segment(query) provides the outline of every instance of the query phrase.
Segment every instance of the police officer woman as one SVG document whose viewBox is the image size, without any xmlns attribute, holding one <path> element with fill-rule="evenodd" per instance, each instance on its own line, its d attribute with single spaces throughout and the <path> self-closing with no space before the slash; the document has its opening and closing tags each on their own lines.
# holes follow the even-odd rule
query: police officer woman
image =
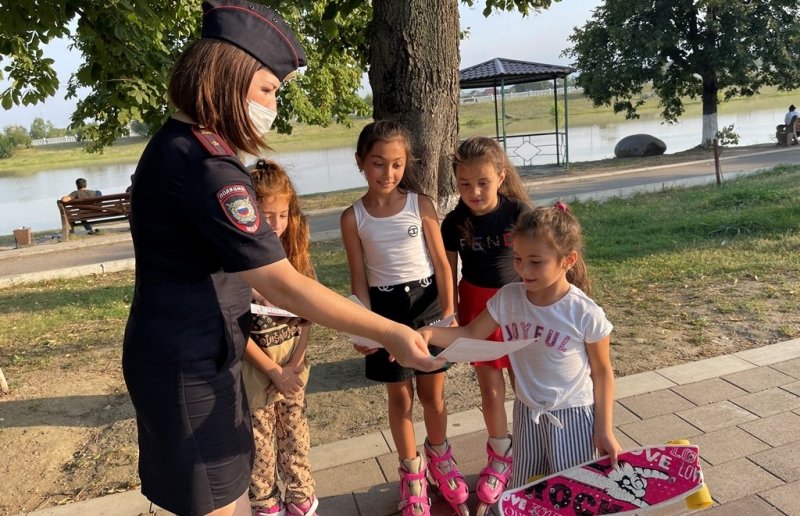
<svg viewBox="0 0 800 516">
<path fill-rule="evenodd" d="M 250 515 L 247 494 L 253 454 L 250 420 L 241 380 L 241 362 L 250 324 L 251 286 L 277 305 L 323 325 L 382 341 L 402 365 L 424 370 L 438 369 L 443 361 L 431 357 L 417 333 L 361 308 L 294 270 L 283 254 L 282 246 L 258 210 L 250 177 L 236 153 L 257 154 L 276 114 L 276 91 L 306 61 L 303 49 L 283 19 L 262 5 L 234 0 L 203 1 L 202 38 L 191 45 L 177 61 L 171 75 L 168 96 L 178 110 L 148 143 L 136 169 L 132 191 L 131 229 L 137 264 L 135 290 L 123 346 L 123 374 L 136 411 L 139 446 L 139 471 L 144 495 L 161 507 L 177 514 Z"/>
</svg>

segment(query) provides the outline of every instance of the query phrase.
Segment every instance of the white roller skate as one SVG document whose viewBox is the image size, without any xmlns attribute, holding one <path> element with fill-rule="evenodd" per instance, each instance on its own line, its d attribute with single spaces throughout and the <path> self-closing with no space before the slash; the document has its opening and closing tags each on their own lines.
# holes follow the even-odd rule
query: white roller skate
<svg viewBox="0 0 800 516">
<path fill-rule="evenodd" d="M 399 468 L 401 499 L 398 508 L 401 512 L 402 516 L 430 516 L 430 500 L 427 495 L 427 469 L 422 457 L 418 455 L 413 459 L 401 460 L 401 467 Z"/>
<path fill-rule="evenodd" d="M 476 494 L 479 500 L 476 515 L 483 516 L 490 513 L 490 509 L 499 499 L 506 487 L 511 477 L 513 471 L 512 466 L 513 461 L 511 453 L 511 438 L 504 439 L 490 439 L 486 447 L 488 459 L 486 467 L 481 470 L 476 487 Z M 495 446 L 499 449 L 505 448 L 504 453 L 497 453 L 491 444 L 490 441 L 495 441 Z"/>
<path fill-rule="evenodd" d="M 469 490 L 462 475 L 456 467 L 456 463 L 452 456 L 452 450 L 447 440 L 443 445 L 435 446 L 431 445 L 426 438 L 424 448 L 425 454 L 430 466 L 428 470 L 428 477 L 429 483 L 437 487 L 444 498 L 458 516 L 470 516 L 466 503 L 469 497 Z"/>
</svg>

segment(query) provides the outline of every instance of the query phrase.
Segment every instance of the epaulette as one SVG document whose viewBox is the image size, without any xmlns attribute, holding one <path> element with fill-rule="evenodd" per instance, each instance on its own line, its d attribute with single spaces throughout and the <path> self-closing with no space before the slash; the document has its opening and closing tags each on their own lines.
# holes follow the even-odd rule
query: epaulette
<svg viewBox="0 0 800 516">
<path fill-rule="evenodd" d="M 192 131 L 197 139 L 212 156 L 234 156 L 235 154 L 229 145 L 219 136 L 215 133 L 206 129 L 199 125 L 192 125 Z"/>
</svg>

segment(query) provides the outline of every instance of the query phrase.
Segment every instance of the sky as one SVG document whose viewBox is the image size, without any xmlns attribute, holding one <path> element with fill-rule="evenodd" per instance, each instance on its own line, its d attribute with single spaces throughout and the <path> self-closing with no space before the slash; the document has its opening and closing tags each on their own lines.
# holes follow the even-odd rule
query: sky
<svg viewBox="0 0 800 516">
<path fill-rule="evenodd" d="M 461 28 L 469 31 L 469 37 L 460 43 L 461 69 L 498 57 L 543 63 L 567 65 L 569 60 L 559 55 L 569 45 L 568 37 L 575 26 L 582 26 L 602 0 L 563 0 L 553 3 L 550 9 L 523 18 L 519 13 L 496 13 L 485 19 L 481 13 L 484 2 L 477 0 L 473 9 L 460 4 Z M 63 128 L 69 124 L 70 116 L 76 105 L 77 99 L 65 100 L 66 86 L 72 73 L 76 71 L 81 61 L 80 53 L 69 49 L 70 43 L 66 39 L 51 42 L 45 49 L 45 55 L 55 60 L 55 67 L 61 86 L 55 97 L 37 105 L 16 107 L 7 111 L 0 109 L 0 128 L 10 125 L 21 125 L 28 129 L 34 118 L 39 117 L 52 122 L 55 127 Z M 9 84 L 5 81 L 0 81 L 0 89 L 5 89 Z"/>
</svg>

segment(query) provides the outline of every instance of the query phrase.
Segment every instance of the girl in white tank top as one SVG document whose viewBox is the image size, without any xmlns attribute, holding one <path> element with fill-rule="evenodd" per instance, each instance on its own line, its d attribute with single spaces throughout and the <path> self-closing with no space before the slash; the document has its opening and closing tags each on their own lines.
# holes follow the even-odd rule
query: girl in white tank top
<svg viewBox="0 0 800 516">
<path fill-rule="evenodd" d="M 441 237 L 438 215 L 430 198 L 415 193 L 407 171 L 413 160 L 405 132 L 394 122 L 382 121 L 366 125 L 359 138 L 355 160 L 367 179 L 368 192 L 341 216 L 342 237 L 348 259 L 352 291 L 366 307 L 390 319 L 417 328 L 454 313 L 452 275 Z M 465 505 L 469 492 L 462 476 L 457 472 L 446 434 L 447 415 L 444 400 L 444 369 L 428 374 L 402 367 L 391 361 L 385 349 L 369 349 L 358 346 L 357 350 L 365 355 L 367 378 L 385 383 L 388 395 L 389 422 L 401 464 L 401 511 L 404 516 L 430 514 L 425 472 L 428 467 L 443 495 L 454 508 Z M 415 389 L 423 406 L 428 434 L 425 444 L 426 460 L 417 453 L 412 414 Z"/>
</svg>

